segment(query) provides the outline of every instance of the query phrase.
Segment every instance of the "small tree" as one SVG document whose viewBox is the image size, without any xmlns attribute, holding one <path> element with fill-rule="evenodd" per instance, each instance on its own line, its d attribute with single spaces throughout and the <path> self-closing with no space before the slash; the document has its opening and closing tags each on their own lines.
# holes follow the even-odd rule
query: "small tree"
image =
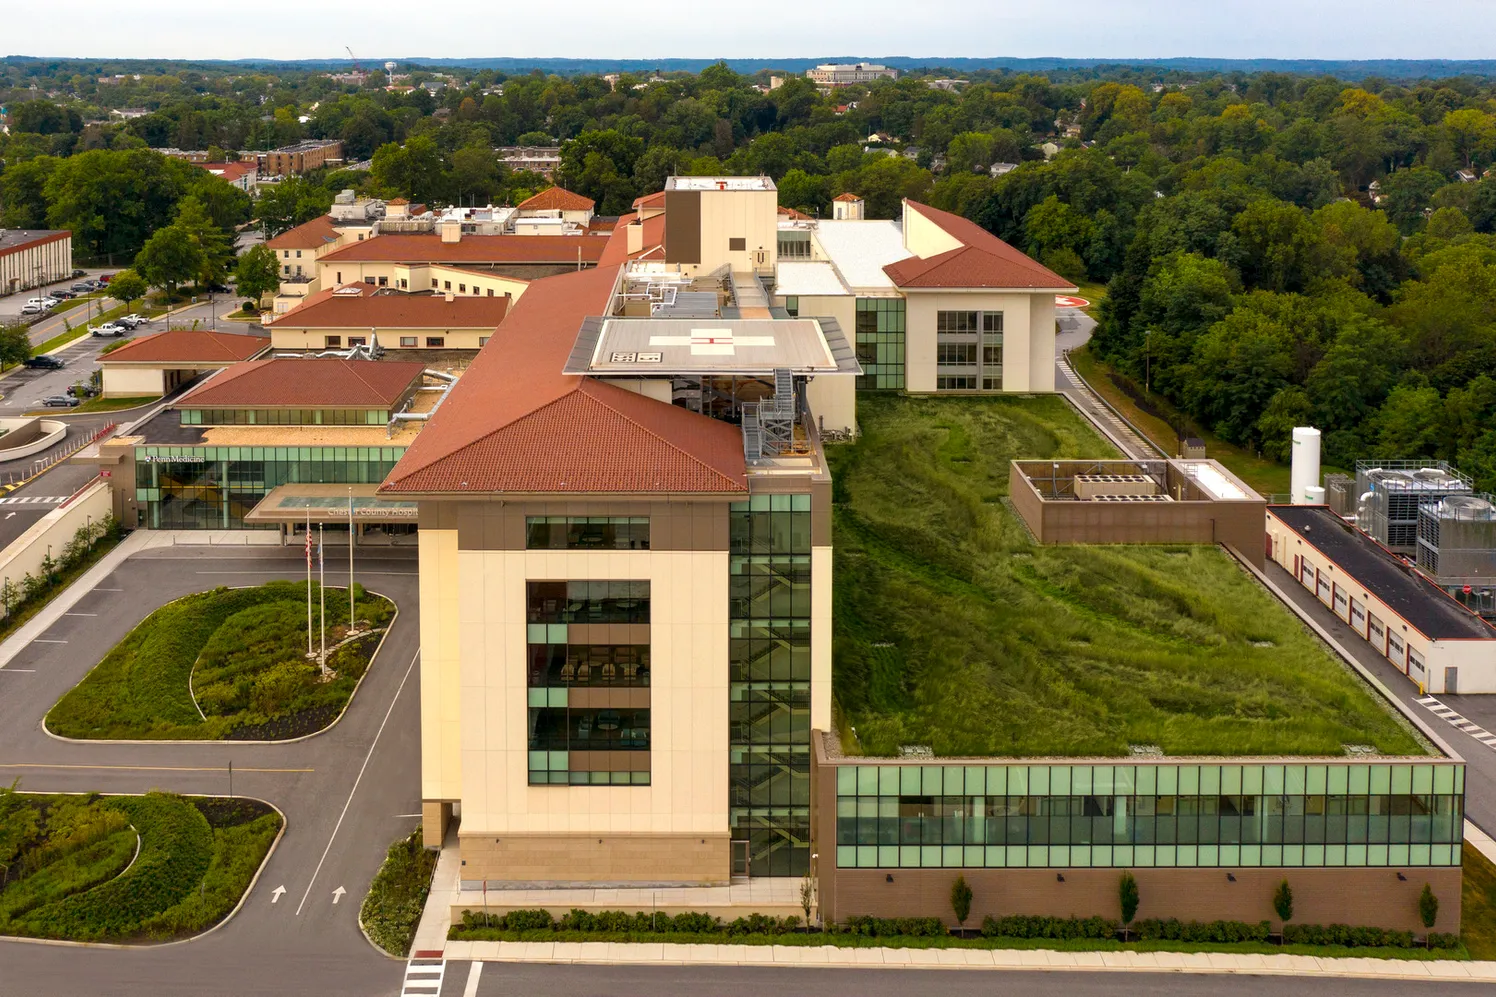
<svg viewBox="0 0 1496 997">
<path fill-rule="evenodd" d="M 4 613 L 7 618 L 10 614 L 12 609 L 19 601 L 23 593 L 17 584 L 6 577 L 0 587 L 0 602 L 3 602 Z"/>
<path fill-rule="evenodd" d="M 810 918 L 815 896 L 815 882 L 808 871 L 799 885 L 799 900 L 804 914 L 807 927 L 810 923 Z"/>
<path fill-rule="evenodd" d="M 1281 921 L 1286 922 L 1292 919 L 1293 913 L 1293 893 L 1286 878 L 1276 888 L 1272 898 L 1272 904 Z"/>
<path fill-rule="evenodd" d="M 1421 922 L 1425 928 L 1431 930 L 1437 921 L 1439 906 L 1438 898 L 1433 892 L 1430 885 L 1426 883 L 1421 892 L 1418 902 L 1418 909 Z"/>
<path fill-rule="evenodd" d="M 964 927 L 965 920 L 969 917 L 973 896 L 973 891 L 962 876 L 958 875 L 951 887 L 951 904 L 958 923 Z"/>
<path fill-rule="evenodd" d="M 133 270 L 127 269 L 118 272 L 111 280 L 108 286 L 110 296 L 125 303 L 127 310 L 133 310 L 133 303 L 145 295 L 148 289 L 145 279 Z"/>
<path fill-rule="evenodd" d="M 135 268 L 150 285 L 165 290 L 168 303 L 172 302 L 177 287 L 196 277 L 204 265 L 203 251 L 187 231 L 175 224 L 156 230 L 135 258 Z"/>
<path fill-rule="evenodd" d="M 1123 872 L 1120 878 L 1119 885 L 1119 897 L 1122 923 L 1127 926 L 1134 920 L 1140 900 L 1139 890 L 1135 877 L 1129 872 Z"/>
<path fill-rule="evenodd" d="M 10 367 L 23 362 L 32 356 L 32 347 L 27 326 L 23 323 L 14 323 L 0 327 L 0 364 Z"/>
<path fill-rule="evenodd" d="M 257 308 L 264 296 L 278 291 L 280 284 L 280 272 L 274 251 L 260 243 L 246 251 L 238 260 L 236 266 L 236 286 L 238 293 L 252 300 Z"/>
</svg>

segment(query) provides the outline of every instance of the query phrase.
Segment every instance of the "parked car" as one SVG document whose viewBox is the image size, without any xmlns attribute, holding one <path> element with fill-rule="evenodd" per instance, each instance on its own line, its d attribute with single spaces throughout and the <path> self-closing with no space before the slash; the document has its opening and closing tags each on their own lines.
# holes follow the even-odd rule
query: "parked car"
<svg viewBox="0 0 1496 997">
<path fill-rule="evenodd" d="M 23 366 L 32 369 L 63 369 L 66 365 L 64 361 L 56 357 L 44 354 L 29 358 L 23 362 Z"/>
<path fill-rule="evenodd" d="M 37 305 L 46 308 L 51 308 L 57 303 L 56 300 L 49 297 L 34 297 L 27 300 L 27 305 Z"/>
<path fill-rule="evenodd" d="M 94 290 L 94 286 L 92 282 L 85 281 L 81 281 L 70 286 L 70 290 L 80 294 L 88 293 Z"/>
<path fill-rule="evenodd" d="M 23 305 L 20 311 L 21 315 L 31 315 L 40 314 L 46 311 L 41 304 L 28 303 Z"/>
<path fill-rule="evenodd" d="M 117 322 L 110 322 L 90 329 L 90 334 L 95 337 L 118 337 L 126 335 L 130 331 L 130 327 Z"/>
<path fill-rule="evenodd" d="M 99 283 L 107 285 L 115 275 L 114 273 L 100 275 L 97 279 Z"/>
<path fill-rule="evenodd" d="M 80 404 L 79 399 L 67 394 L 47 396 L 41 400 L 41 404 L 45 407 L 74 407 Z"/>
<path fill-rule="evenodd" d="M 127 326 L 128 328 L 133 329 L 149 323 L 150 319 L 137 313 L 134 313 L 115 319 L 115 323 Z"/>
<path fill-rule="evenodd" d="M 86 271 L 79 269 L 74 269 L 70 275 L 71 278 L 76 279 L 86 277 Z"/>
<path fill-rule="evenodd" d="M 56 289 L 49 292 L 49 296 L 56 299 L 63 300 L 72 299 L 77 297 L 77 293 L 69 290 Z"/>
</svg>

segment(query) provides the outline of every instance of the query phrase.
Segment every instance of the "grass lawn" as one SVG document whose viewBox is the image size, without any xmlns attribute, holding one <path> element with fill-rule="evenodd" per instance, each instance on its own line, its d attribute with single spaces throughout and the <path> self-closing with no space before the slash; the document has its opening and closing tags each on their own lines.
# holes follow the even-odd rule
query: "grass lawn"
<svg viewBox="0 0 1496 997">
<path fill-rule="evenodd" d="M 39 795 L 0 790 L 0 864 L 7 870 L 0 894 L 0 934 L 82 941 L 164 940 L 197 934 L 222 920 L 237 905 L 283 824 L 280 815 L 263 802 L 233 798 L 189 798 L 156 792 L 143 796 Z"/>
<path fill-rule="evenodd" d="M 1166 453 L 1175 454 L 1177 434 L 1166 417 L 1178 417 L 1177 409 L 1162 395 L 1152 395 L 1150 404 L 1166 418 L 1145 411 L 1120 387 L 1110 366 L 1098 360 L 1088 348 L 1084 347 L 1069 354 L 1074 370 L 1094 389 Z M 1205 443 L 1207 455 L 1224 465 L 1262 495 L 1287 494 L 1290 490 L 1290 467 L 1258 456 L 1253 452 L 1224 441 L 1203 428 L 1194 429 Z"/>
<path fill-rule="evenodd" d="M 942 756 L 1122 756 L 1131 744 L 1157 745 L 1170 755 L 1341 755 L 1345 743 L 1372 744 L 1385 754 L 1422 754 L 1424 749 L 1348 670 L 1305 632 L 1297 620 L 1219 549 L 1202 546 L 1036 546 L 1005 502 L 1010 458 L 1108 457 L 1114 453 L 1060 397 L 923 399 L 866 395 L 859 399 L 860 440 L 827 448 L 835 483 L 834 698 L 847 753 L 890 757 L 903 745 L 926 745 Z"/>
<path fill-rule="evenodd" d="M 323 680 L 315 663 L 306 659 L 305 583 L 274 582 L 253 588 L 221 588 L 177 600 L 153 612 L 52 708 L 46 719 L 47 729 L 58 736 L 84 739 L 271 740 L 304 735 L 324 729 L 341 713 L 368 665 L 395 607 L 387 600 L 356 587 L 358 621 L 365 634 L 328 653 L 332 678 Z M 327 590 L 327 637 L 329 650 L 346 636 L 348 619 L 346 588 Z M 314 610 L 319 600 L 313 587 Z"/>
<path fill-rule="evenodd" d="M 1475 848 L 1468 844 L 1462 849 L 1463 867 L 1461 936 L 1473 959 L 1496 960 L 1496 867 Z"/>
<path fill-rule="evenodd" d="M 424 848 L 421 828 L 417 828 L 411 835 L 393 843 L 360 908 L 360 922 L 368 936 L 382 949 L 392 955 L 403 958 L 408 955 L 421 917 L 440 852 Z"/>
<path fill-rule="evenodd" d="M 140 396 L 138 397 L 119 397 L 113 398 L 95 397 L 88 400 L 71 410 L 74 414 L 94 412 L 106 412 L 123 410 L 146 405 L 160 401 L 160 396 Z"/>
</svg>

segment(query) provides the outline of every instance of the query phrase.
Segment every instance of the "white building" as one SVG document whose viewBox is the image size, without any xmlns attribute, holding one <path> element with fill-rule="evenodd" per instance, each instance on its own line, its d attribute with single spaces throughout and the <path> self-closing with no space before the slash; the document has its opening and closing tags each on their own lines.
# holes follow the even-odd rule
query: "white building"
<svg viewBox="0 0 1496 997">
<path fill-rule="evenodd" d="M 821 86 L 840 86 L 857 83 L 865 83 L 881 78 L 898 79 L 898 70 L 880 64 L 856 63 L 854 64 L 822 64 L 806 71 L 806 77 Z"/>
</svg>

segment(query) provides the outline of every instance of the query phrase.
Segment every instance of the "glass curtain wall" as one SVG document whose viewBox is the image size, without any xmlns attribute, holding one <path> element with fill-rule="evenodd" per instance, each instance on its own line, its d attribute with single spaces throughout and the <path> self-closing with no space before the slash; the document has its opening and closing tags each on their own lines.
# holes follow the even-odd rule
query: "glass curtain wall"
<svg viewBox="0 0 1496 997">
<path fill-rule="evenodd" d="M 733 839 L 749 841 L 749 871 L 752 876 L 800 876 L 808 870 L 810 849 L 809 784 L 810 735 L 811 495 L 757 495 L 732 505 L 730 516 L 730 801 Z"/>
</svg>

